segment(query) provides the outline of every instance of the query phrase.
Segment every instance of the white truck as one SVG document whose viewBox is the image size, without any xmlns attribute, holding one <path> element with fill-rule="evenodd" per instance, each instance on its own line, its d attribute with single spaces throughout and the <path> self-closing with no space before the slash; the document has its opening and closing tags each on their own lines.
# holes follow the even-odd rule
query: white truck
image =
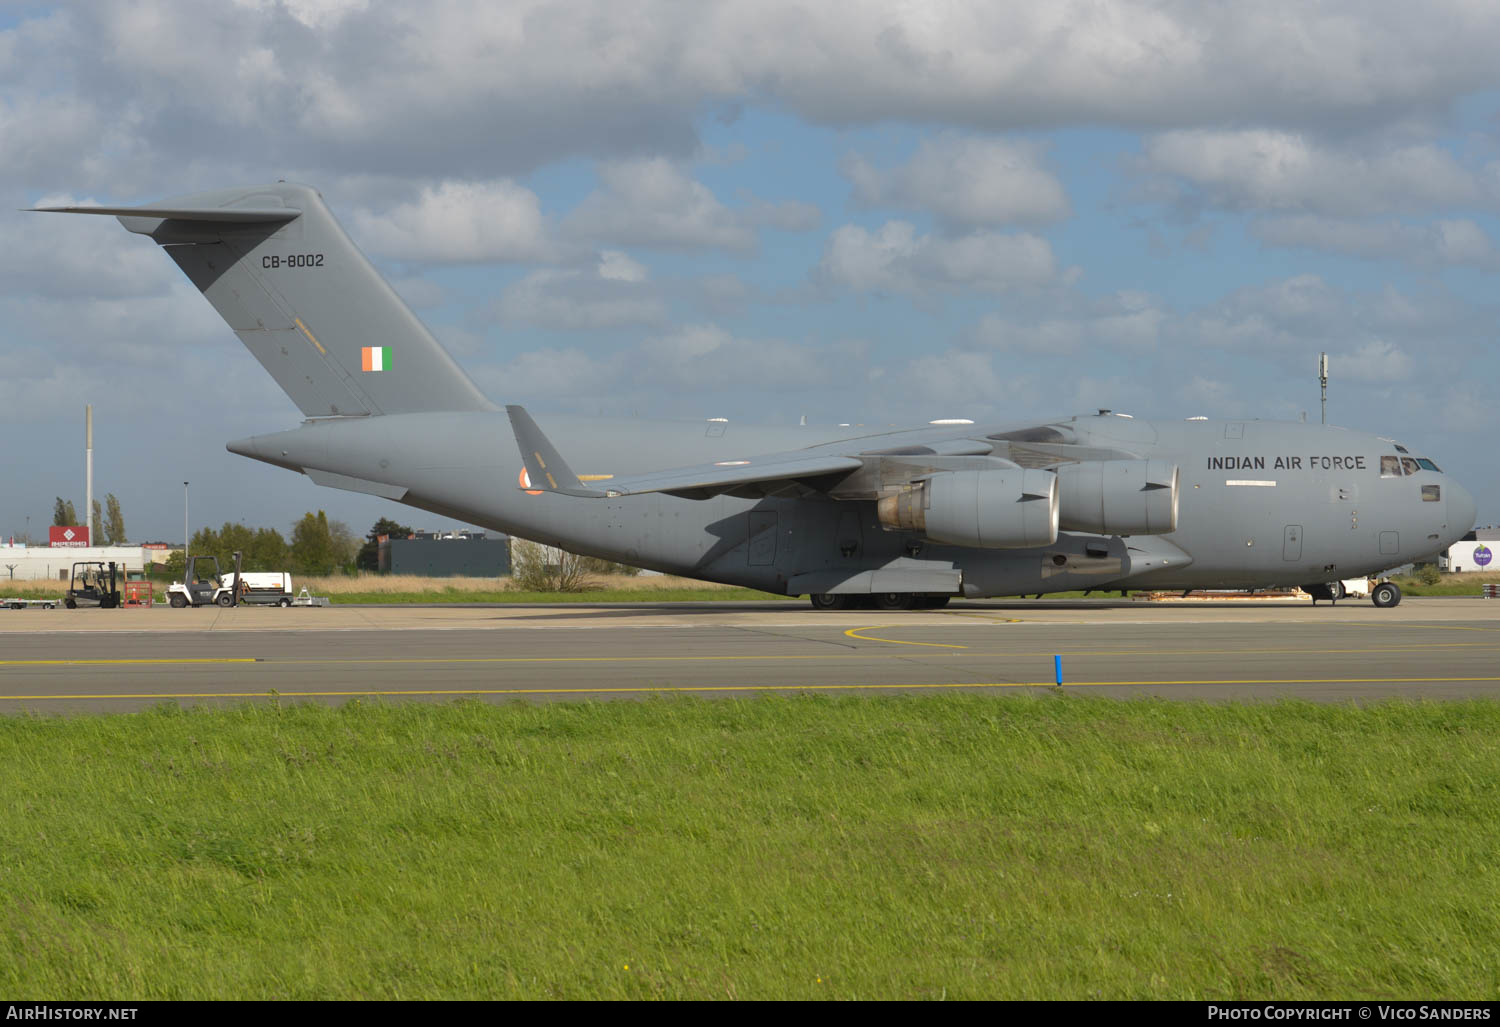
<svg viewBox="0 0 1500 1027">
<path fill-rule="evenodd" d="M 216 556 L 195 556 L 190 558 L 184 581 L 171 583 L 167 590 L 168 601 L 173 608 L 214 604 L 225 608 L 236 604 L 236 578 L 238 582 L 238 604 L 247 604 L 291 606 L 293 598 L 291 575 L 286 572 L 242 572 L 221 575 Z"/>
</svg>

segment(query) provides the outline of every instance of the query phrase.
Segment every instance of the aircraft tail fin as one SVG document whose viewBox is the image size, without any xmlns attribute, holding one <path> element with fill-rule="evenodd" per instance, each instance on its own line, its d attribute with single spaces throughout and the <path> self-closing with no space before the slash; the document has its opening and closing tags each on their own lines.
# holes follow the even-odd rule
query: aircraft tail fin
<svg viewBox="0 0 1500 1027">
<path fill-rule="evenodd" d="M 346 235 L 315 190 L 302 185 L 280 183 L 187 196 L 139 207 L 40 207 L 56 212 L 114 214 L 128 230 L 151 237 L 163 247 L 304 414 L 317 417 L 495 409 Z"/>
</svg>

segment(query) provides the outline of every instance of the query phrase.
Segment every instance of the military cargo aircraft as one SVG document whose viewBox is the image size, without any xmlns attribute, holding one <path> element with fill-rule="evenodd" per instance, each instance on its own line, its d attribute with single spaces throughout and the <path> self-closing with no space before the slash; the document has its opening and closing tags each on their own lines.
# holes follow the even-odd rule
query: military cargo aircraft
<svg viewBox="0 0 1500 1027">
<path fill-rule="evenodd" d="M 318 484 L 380 497 L 584 554 L 686 576 L 809 598 L 819 610 L 865 603 L 888 609 L 941 606 L 950 599 L 1079 590 L 1307 587 L 1317 596 L 1335 597 L 1338 581 L 1434 556 L 1475 524 L 1475 500 L 1432 461 L 1385 437 L 1321 425 L 1244 420 L 1149 421 L 1107 411 L 1035 422 L 983 424 L 945 421 L 905 429 L 749 427 L 714 419 L 688 423 L 548 416 L 544 428 L 519 405 L 500 407 L 485 397 L 353 244 L 312 187 L 280 183 L 186 196 L 138 207 L 38 208 L 110 216 L 162 246 L 305 415 L 298 427 L 230 442 L 228 451 L 305 474 Z M 1402 593 L 1388 581 L 1371 593 L 1376 606 L 1395 607 Z"/>
</svg>

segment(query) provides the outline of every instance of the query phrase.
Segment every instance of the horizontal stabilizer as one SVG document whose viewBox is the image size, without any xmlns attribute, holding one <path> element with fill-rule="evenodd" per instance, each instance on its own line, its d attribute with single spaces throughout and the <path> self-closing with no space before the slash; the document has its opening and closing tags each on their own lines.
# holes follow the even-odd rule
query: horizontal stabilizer
<svg viewBox="0 0 1500 1027">
<path fill-rule="evenodd" d="M 273 223 L 289 221 L 301 215 L 301 210 L 289 207 L 261 208 L 242 207 L 180 208 L 145 205 L 129 207 L 72 206 L 28 208 L 29 211 L 92 214 L 223 223 Z"/>
</svg>

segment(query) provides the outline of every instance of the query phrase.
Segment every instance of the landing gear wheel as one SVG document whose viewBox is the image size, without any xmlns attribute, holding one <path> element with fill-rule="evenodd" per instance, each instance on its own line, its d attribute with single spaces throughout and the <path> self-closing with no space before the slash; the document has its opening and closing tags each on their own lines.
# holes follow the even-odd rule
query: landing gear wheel
<svg viewBox="0 0 1500 1027">
<path fill-rule="evenodd" d="M 170 596 L 169 601 L 171 607 L 175 609 L 180 609 L 187 606 L 187 599 L 180 594 L 175 593 Z"/>
<path fill-rule="evenodd" d="M 874 607 L 881 610 L 902 610 L 911 609 L 915 603 L 916 597 L 910 593 L 877 593 L 872 596 Z"/>
<path fill-rule="evenodd" d="M 231 606 L 233 602 L 233 597 L 227 593 L 217 598 L 216 602 L 220 607 L 227 608 Z"/>
<path fill-rule="evenodd" d="M 1389 608 L 1397 606 L 1401 602 L 1402 594 L 1398 586 L 1392 582 L 1383 582 L 1375 587 L 1371 594 L 1372 603 L 1379 608 Z"/>
<path fill-rule="evenodd" d="M 814 609 L 832 611 L 842 610 L 849 607 L 849 596 L 841 594 L 813 594 L 809 596 L 810 602 Z"/>
</svg>

